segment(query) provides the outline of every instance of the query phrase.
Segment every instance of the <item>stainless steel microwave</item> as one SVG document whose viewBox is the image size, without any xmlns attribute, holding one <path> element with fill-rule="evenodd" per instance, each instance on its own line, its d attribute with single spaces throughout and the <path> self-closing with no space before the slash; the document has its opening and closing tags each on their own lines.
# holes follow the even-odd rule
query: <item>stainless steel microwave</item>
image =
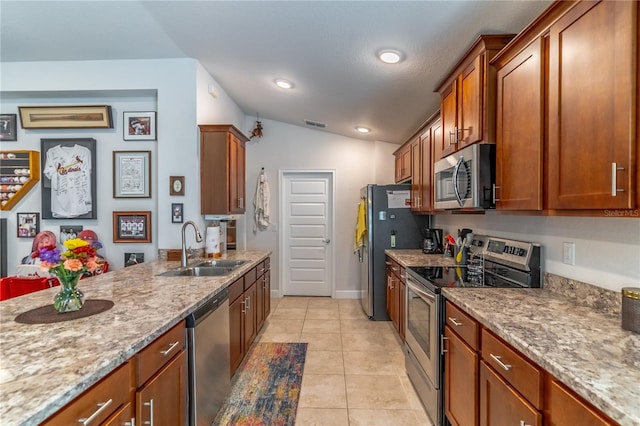
<svg viewBox="0 0 640 426">
<path fill-rule="evenodd" d="M 495 208 L 495 202 L 493 194 L 493 186 L 495 182 L 495 144 L 473 144 L 436 162 L 434 168 L 434 208 L 439 209 L 484 209 Z"/>
</svg>

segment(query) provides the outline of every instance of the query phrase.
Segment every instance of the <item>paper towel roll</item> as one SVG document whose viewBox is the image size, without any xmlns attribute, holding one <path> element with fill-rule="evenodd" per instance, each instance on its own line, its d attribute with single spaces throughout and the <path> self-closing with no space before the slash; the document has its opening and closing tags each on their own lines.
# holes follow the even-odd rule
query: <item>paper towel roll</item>
<svg viewBox="0 0 640 426">
<path fill-rule="evenodd" d="M 206 231 L 205 248 L 205 252 L 208 257 L 220 257 L 220 226 L 214 226 L 212 227 L 207 227 Z"/>
</svg>

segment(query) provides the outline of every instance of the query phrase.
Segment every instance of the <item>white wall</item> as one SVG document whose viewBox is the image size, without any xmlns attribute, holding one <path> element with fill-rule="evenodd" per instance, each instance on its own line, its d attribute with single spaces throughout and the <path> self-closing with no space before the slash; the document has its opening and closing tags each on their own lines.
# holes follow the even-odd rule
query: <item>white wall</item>
<svg viewBox="0 0 640 426">
<path fill-rule="evenodd" d="M 497 214 L 494 210 L 484 215 L 435 215 L 435 227 L 443 228 L 445 232 L 457 236 L 457 229 L 465 227 L 473 229 L 474 233 L 492 235 L 526 241 L 536 242 L 542 245 L 543 269 L 547 272 L 617 291 L 626 286 L 640 287 L 640 218 L 545 217 Z M 562 264 L 562 250 L 563 242 L 575 242 L 575 265 Z"/>
<path fill-rule="evenodd" d="M 164 60 L 90 61 L 75 62 L 1 63 L 0 87 L 1 111 L 5 113 L 18 113 L 18 105 L 107 104 L 113 107 L 114 129 L 56 130 L 25 130 L 18 127 L 18 142 L 2 142 L 1 150 L 18 149 L 40 150 L 40 138 L 91 137 L 97 139 L 98 203 L 98 220 L 47 220 L 41 222 L 41 229 L 49 229 L 58 234 L 60 225 L 77 224 L 96 231 L 105 245 L 101 252 L 115 269 L 123 267 L 123 252 L 144 252 L 146 260 L 156 259 L 158 248 L 179 248 L 181 241 L 181 224 L 171 224 L 170 203 L 184 203 L 184 220 L 194 220 L 203 228 L 204 222 L 200 214 L 198 123 L 230 122 L 241 126 L 244 121 L 243 113 L 211 76 L 206 73 L 197 61 L 190 59 Z M 152 150 L 152 197 L 148 199 L 113 199 L 112 194 L 112 153 L 116 150 Z M 153 224 L 151 244 L 112 243 L 112 211 L 128 211 L 132 210 L 150 210 Z M 157 142 L 123 141 L 122 111 L 151 111 L 157 111 Z M 40 185 L 37 185 L 12 211 L 2 211 L 1 216 L 7 218 L 9 236 L 16 231 L 16 212 L 40 212 Z M 8 275 L 13 274 L 20 259 L 30 252 L 31 240 L 8 239 Z M 185 176 L 185 196 L 169 196 L 169 175 Z M 187 244 L 192 247 L 201 246 L 190 231 L 187 235 Z M 209 83 L 218 87 L 218 97 L 214 98 L 207 93 Z"/>
<path fill-rule="evenodd" d="M 257 182 L 261 167 L 264 167 L 270 184 L 271 196 L 270 211 L 272 224 L 277 224 L 279 219 L 279 195 L 278 180 L 279 170 L 285 169 L 308 170 L 335 170 L 335 207 L 334 234 L 337 238 L 332 242 L 336 261 L 335 267 L 336 285 L 336 297 L 358 297 L 359 273 L 357 257 L 353 253 L 353 242 L 358 201 L 360 188 L 369 183 L 392 183 L 388 180 L 378 180 L 378 176 L 393 176 L 394 163 L 392 153 L 397 146 L 385 143 L 373 143 L 268 120 L 263 120 L 264 136 L 259 139 L 254 138 L 247 145 L 247 202 L 246 227 L 247 249 L 273 250 L 272 261 L 272 287 L 280 290 L 279 269 L 280 254 L 278 250 L 279 233 L 273 225 L 265 231 L 254 234 L 252 230 L 254 222 L 252 208 Z M 247 117 L 248 127 L 254 126 L 255 118 Z M 385 161 L 376 161 L 382 157 L 387 157 Z"/>
</svg>

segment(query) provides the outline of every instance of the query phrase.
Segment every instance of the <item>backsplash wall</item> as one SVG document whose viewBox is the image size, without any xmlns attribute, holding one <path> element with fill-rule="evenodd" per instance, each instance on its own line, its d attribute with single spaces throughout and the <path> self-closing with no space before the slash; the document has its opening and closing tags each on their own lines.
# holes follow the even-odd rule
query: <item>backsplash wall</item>
<svg viewBox="0 0 640 426">
<path fill-rule="evenodd" d="M 485 215 L 450 214 L 434 215 L 434 227 L 443 228 L 445 233 L 450 233 L 455 236 L 459 228 L 467 227 L 477 233 L 539 243 L 542 247 L 543 271 L 619 292 L 624 287 L 640 287 L 640 218 L 588 217 L 528 216 L 499 214 L 495 211 L 487 211 Z M 562 262 L 563 242 L 575 242 L 575 265 L 567 265 Z"/>
</svg>

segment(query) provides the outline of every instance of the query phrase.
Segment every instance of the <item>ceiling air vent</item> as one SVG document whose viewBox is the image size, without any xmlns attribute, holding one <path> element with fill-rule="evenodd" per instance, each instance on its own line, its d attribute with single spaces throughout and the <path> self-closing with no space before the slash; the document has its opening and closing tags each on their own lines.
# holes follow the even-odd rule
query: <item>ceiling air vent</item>
<svg viewBox="0 0 640 426">
<path fill-rule="evenodd" d="M 319 122 L 311 120 L 305 119 L 305 124 L 308 126 L 318 128 L 322 128 L 322 129 L 326 128 L 326 124 Z"/>
</svg>

